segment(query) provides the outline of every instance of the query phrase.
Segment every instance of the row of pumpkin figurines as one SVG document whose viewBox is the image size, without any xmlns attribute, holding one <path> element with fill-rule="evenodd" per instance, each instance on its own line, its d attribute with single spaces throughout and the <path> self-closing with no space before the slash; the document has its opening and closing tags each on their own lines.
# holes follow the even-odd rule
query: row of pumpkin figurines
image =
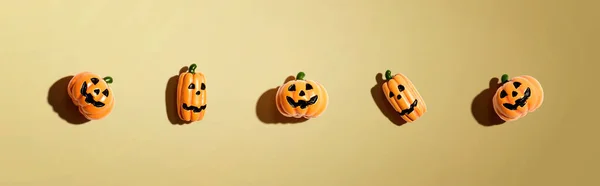
<svg viewBox="0 0 600 186">
<path fill-rule="evenodd" d="M 502 85 L 497 89 L 492 101 L 495 113 L 504 121 L 513 121 L 523 117 L 539 108 L 543 102 L 544 93 L 540 83 L 534 77 L 526 75 L 510 78 L 505 73 L 502 77 Z M 324 86 L 316 81 L 305 79 L 305 72 L 299 72 L 295 80 L 289 81 L 280 86 L 275 97 L 276 108 L 283 116 L 308 119 L 318 117 L 326 110 L 328 103 L 328 95 Z M 114 97 L 109 86 L 114 80 L 110 77 L 101 78 L 97 75 L 90 72 L 83 72 L 74 76 L 70 81 L 67 88 L 68 94 L 74 104 L 79 107 L 79 112 L 89 120 L 96 120 L 101 119 L 110 114 L 114 106 Z M 382 85 L 382 93 L 386 95 L 388 101 L 401 118 L 408 122 L 413 122 L 422 116 L 427 110 L 426 103 L 408 77 L 400 73 L 393 75 L 388 69 L 385 74 L 386 81 Z M 204 73 L 196 72 L 197 64 L 191 64 L 186 72 L 180 73 L 177 89 L 177 112 L 180 119 L 186 122 L 200 121 L 204 118 L 206 107 L 206 87 Z"/>
</svg>

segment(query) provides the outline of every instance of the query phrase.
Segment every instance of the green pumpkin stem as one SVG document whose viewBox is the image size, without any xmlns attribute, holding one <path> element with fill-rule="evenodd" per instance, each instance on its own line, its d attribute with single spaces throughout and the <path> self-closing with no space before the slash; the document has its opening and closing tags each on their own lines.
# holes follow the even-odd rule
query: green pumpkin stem
<svg viewBox="0 0 600 186">
<path fill-rule="evenodd" d="M 195 64 L 191 64 L 189 67 L 188 72 L 191 73 L 195 73 L 195 71 L 197 67 L 197 65 Z"/>
<path fill-rule="evenodd" d="M 508 82 L 509 78 L 510 77 L 506 74 L 503 74 L 501 78 L 501 82 L 504 83 Z"/>
<path fill-rule="evenodd" d="M 386 70 L 385 74 L 386 80 L 387 81 L 392 80 L 390 79 L 394 79 L 393 78 L 392 74 L 390 70 Z"/>
<path fill-rule="evenodd" d="M 296 80 L 304 80 L 305 74 L 304 72 L 299 72 L 296 77 Z"/>
<path fill-rule="evenodd" d="M 107 76 L 102 79 L 108 84 L 114 83 L 113 82 L 113 78 L 109 76 Z"/>
</svg>

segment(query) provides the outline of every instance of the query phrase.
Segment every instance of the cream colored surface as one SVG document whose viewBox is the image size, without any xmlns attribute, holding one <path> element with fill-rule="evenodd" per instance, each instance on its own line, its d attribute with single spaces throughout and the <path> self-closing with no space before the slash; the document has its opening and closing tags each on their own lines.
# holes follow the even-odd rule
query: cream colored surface
<svg viewBox="0 0 600 186">
<path fill-rule="evenodd" d="M 0 73 L 2 116 L 0 120 L 0 186 L 102 186 L 125 185 L 163 186 L 171 185 L 260 186 L 429 186 L 600 185 L 600 140 L 597 116 L 597 77 L 600 55 L 599 3 L 595 1 L 521 0 L 423 0 L 419 1 L 349 0 L 221 0 L 169 1 L 147 0 L 27 0 L 0 0 Z M 536 77 L 542 84 L 546 93 L 544 104 L 537 111 L 518 121 L 492 126 L 479 125 L 471 112 L 472 101 L 488 85 L 489 79 L 505 73 L 514 76 L 526 74 Z M 82 71 L 89 71 L 114 78 L 113 89 L 116 103 L 113 113 L 103 120 L 74 125 L 63 120 L 48 101 L 48 90 L 57 80 Z M 327 87 L 330 98 L 328 110 L 319 118 L 296 124 L 264 124 L 256 114 L 257 101 L 264 92 L 282 84 L 284 79 L 299 72 L 306 72 L 306 78 L 315 80 Z M 387 69 L 405 74 L 412 80 L 427 103 L 428 112 L 414 123 L 396 126 L 382 114 L 371 95 L 376 73 L 382 73 Z M 172 125 L 166 114 L 165 97 L 167 81 L 194 61 L 207 77 L 208 105 L 205 120 L 188 125 Z"/>
</svg>

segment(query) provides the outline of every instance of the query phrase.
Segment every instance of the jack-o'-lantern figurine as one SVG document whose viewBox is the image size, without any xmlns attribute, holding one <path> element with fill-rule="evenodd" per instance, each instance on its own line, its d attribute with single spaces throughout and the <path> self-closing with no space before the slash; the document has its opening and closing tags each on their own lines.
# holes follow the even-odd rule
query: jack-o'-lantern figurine
<svg viewBox="0 0 600 186">
<path fill-rule="evenodd" d="M 403 119 L 408 122 L 412 122 L 416 120 L 422 116 L 427 110 L 426 104 L 421 96 L 411 81 L 404 75 L 399 73 L 392 76 L 391 70 L 387 70 L 385 74 L 386 80 L 382 85 L 382 89 L 388 101 L 399 115 Z"/>
<path fill-rule="evenodd" d="M 101 119 L 110 114 L 114 106 L 114 96 L 112 91 L 108 84 L 112 84 L 113 80 L 110 76 L 102 78 L 97 75 L 90 72 L 83 72 L 74 76 L 70 81 L 67 89 L 69 97 L 71 98 L 74 104 L 78 107 L 81 114 L 90 120 L 96 120 Z"/>
<path fill-rule="evenodd" d="M 279 87 L 275 100 L 278 111 L 283 115 L 287 117 L 302 118 L 310 119 L 320 116 L 326 109 L 328 105 L 328 95 L 324 86 L 312 80 L 304 80 L 305 72 L 299 72 L 296 77 L 296 79 L 288 82 Z"/>
<path fill-rule="evenodd" d="M 177 108 L 178 114 L 181 120 L 188 122 L 200 121 L 204 118 L 206 107 L 207 106 L 206 99 L 206 84 L 205 75 L 200 72 L 196 72 L 197 65 L 192 63 L 189 67 L 188 72 L 180 73 L 177 90 Z"/>
<path fill-rule="evenodd" d="M 523 75 L 509 79 L 508 75 L 504 74 L 502 77 L 502 84 L 496 92 L 493 98 L 493 106 L 496 113 L 500 118 L 506 121 L 513 121 L 526 116 L 529 112 L 533 112 L 543 104 L 544 94 L 541 84 L 533 76 Z"/>
</svg>

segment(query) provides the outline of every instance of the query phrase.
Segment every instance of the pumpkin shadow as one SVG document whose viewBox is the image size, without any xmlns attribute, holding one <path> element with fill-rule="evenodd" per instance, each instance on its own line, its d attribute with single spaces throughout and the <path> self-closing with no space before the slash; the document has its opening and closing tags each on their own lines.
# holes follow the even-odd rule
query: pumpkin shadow
<svg viewBox="0 0 600 186">
<path fill-rule="evenodd" d="M 266 124 L 295 124 L 304 122 L 309 119 L 303 118 L 284 117 L 278 110 L 276 104 L 275 99 L 279 86 L 278 87 L 270 89 L 264 92 L 259 98 L 256 105 L 256 115 L 260 121 Z M 284 82 L 285 83 L 295 79 L 295 76 L 288 76 Z"/>
<path fill-rule="evenodd" d="M 165 96 L 166 112 L 168 119 L 172 125 L 177 125 L 189 124 L 193 122 L 190 122 L 184 121 L 180 119 L 177 110 L 178 105 L 177 104 L 177 87 L 179 75 L 175 75 L 168 79 L 168 80 L 165 91 Z M 182 73 L 187 71 L 188 67 L 184 67 L 180 69 L 179 73 Z"/>
<path fill-rule="evenodd" d="M 501 85 L 498 78 L 495 77 L 490 80 L 489 84 L 489 88 L 485 89 L 478 94 L 473 100 L 471 107 L 471 111 L 474 118 L 478 123 L 484 126 L 489 126 L 500 125 L 506 122 L 500 118 L 494 111 L 492 99 L 497 90 Z"/>
<path fill-rule="evenodd" d="M 90 121 L 90 120 L 84 117 L 79 111 L 78 107 L 74 104 L 69 96 L 67 91 L 68 85 L 70 81 L 74 76 L 67 76 L 58 80 L 49 88 L 47 100 L 48 104 L 52 106 L 54 112 L 56 112 L 60 118 L 71 124 L 78 125 L 86 123 Z"/>
<path fill-rule="evenodd" d="M 386 81 L 383 79 L 383 75 L 382 73 L 378 73 L 375 77 L 376 83 L 377 81 L 376 85 L 371 88 L 371 94 L 373 99 L 377 106 L 384 116 L 388 118 L 392 123 L 398 126 L 400 126 L 405 124 L 408 122 L 403 119 L 400 116 L 390 104 L 387 99 L 383 93 L 382 89 L 383 83 Z"/>
</svg>

